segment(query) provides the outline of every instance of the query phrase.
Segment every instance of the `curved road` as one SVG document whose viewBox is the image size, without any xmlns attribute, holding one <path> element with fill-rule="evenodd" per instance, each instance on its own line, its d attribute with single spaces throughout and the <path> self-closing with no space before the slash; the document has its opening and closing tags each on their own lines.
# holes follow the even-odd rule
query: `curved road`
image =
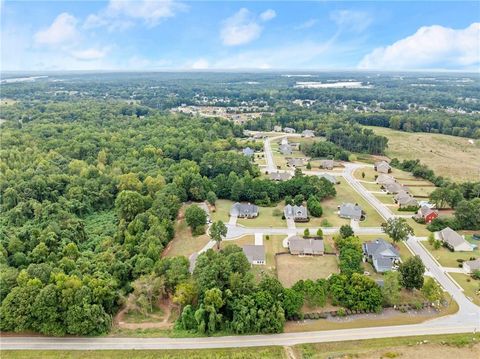
<svg viewBox="0 0 480 359">
<path fill-rule="evenodd" d="M 278 345 L 292 345 L 306 343 L 314 343 L 404 336 L 445 334 L 475 332 L 480 330 L 480 308 L 467 299 L 462 291 L 447 275 L 420 243 L 419 238 L 411 236 L 406 243 L 413 253 L 420 256 L 429 272 L 455 300 L 459 306 L 459 311 L 455 314 L 413 325 L 378 327 L 323 331 L 246 336 L 213 337 L 203 338 L 129 338 L 110 337 L 106 338 L 64 338 L 42 337 L 0 337 L 0 348 L 4 350 L 10 349 L 77 350 L 87 350 L 166 349 L 188 349 L 242 347 Z M 387 219 L 395 217 L 390 210 L 368 191 L 353 176 L 354 170 L 365 165 L 355 164 L 346 164 L 343 176 L 351 186 L 375 208 L 383 218 Z M 292 234 L 297 230 L 283 228 L 260 228 L 253 229 L 229 226 L 229 237 L 234 237 L 236 233 L 253 232 Z M 270 144 L 270 140 L 292 135 L 286 133 L 275 137 L 266 138 L 264 145 L 268 171 L 276 171 Z M 368 231 L 377 232 L 379 228 L 363 228 L 362 231 Z M 332 228 L 325 231 L 336 230 Z"/>
</svg>

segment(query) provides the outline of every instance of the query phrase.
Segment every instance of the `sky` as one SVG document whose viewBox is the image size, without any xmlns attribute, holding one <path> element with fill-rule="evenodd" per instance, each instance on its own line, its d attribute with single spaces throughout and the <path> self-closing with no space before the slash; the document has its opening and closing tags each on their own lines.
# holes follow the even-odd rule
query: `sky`
<svg viewBox="0 0 480 359">
<path fill-rule="evenodd" d="M 406 1 L 385 2 L 301 1 L 211 1 L 153 0 L 65 1 L 20 1 L 0 0 L 1 22 L 1 71 L 45 70 L 136 70 L 151 71 L 174 70 L 236 70 L 255 69 L 332 70 L 349 69 L 372 70 L 433 70 L 480 71 L 480 2 Z"/>
</svg>

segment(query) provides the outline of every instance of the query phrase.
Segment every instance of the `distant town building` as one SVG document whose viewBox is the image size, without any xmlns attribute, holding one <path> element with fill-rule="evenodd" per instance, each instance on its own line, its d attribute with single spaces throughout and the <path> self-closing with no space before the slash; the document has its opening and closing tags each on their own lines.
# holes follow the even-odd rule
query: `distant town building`
<svg viewBox="0 0 480 359">
<path fill-rule="evenodd" d="M 302 137 L 309 138 L 315 137 L 315 135 L 314 131 L 310 130 L 304 130 L 302 133 Z"/>
<path fill-rule="evenodd" d="M 296 222 L 306 222 L 309 220 L 307 208 L 303 205 L 299 206 L 286 205 L 284 209 L 284 214 L 286 219 L 292 219 Z"/>
<path fill-rule="evenodd" d="M 282 130 L 286 133 L 295 133 L 296 131 L 295 129 L 288 127 L 286 127 Z"/>
<path fill-rule="evenodd" d="M 289 250 L 292 255 L 324 255 L 324 244 L 323 240 L 315 239 L 311 238 L 309 239 L 305 239 L 295 236 L 288 239 Z"/>
<path fill-rule="evenodd" d="M 255 265 L 264 265 L 266 264 L 265 247 L 262 245 L 243 245 L 242 249 L 250 264 Z"/>
<path fill-rule="evenodd" d="M 344 218 L 358 220 L 356 221 L 361 220 L 363 216 L 363 212 L 361 207 L 357 204 L 347 203 L 343 203 L 339 208 L 339 217 Z"/>
<path fill-rule="evenodd" d="M 235 216 L 239 218 L 253 218 L 257 217 L 259 213 L 258 208 L 258 206 L 248 203 L 243 203 L 235 202 L 237 203 L 233 204 L 230 213 L 231 216 Z"/>
</svg>

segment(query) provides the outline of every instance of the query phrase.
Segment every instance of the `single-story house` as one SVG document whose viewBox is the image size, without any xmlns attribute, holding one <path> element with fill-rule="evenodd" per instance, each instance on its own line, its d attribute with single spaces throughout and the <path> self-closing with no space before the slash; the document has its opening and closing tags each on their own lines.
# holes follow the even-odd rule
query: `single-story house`
<svg viewBox="0 0 480 359">
<path fill-rule="evenodd" d="M 377 272 L 381 273 L 395 269 L 400 259 L 399 253 L 392 244 L 389 243 L 382 239 L 376 239 L 376 240 L 363 243 L 362 247 L 364 255 L 367 260 L 371 260 L 373 266 Z"/>
<path fill-rule="evenodd" d="M 284 155 L 291 155 L 292 153 L 292 148 L 288 143 L 286 144 L 281 144 L 279 148 L 280 153 L 282 153 Z"/>
<path fill-rule="evenodd" d="M 237 203 L 233 204 L 230 213 L 231 216 L 235 216 L 239 218 L 255 218 L 259 215 L 258 206 L 248 203 L 243 203 L 235 202 Z"/>
<path fill-rule="evenodd" d="M 303 167 L 305 164 L 305 162 L 303 158 L 290 158 L 288 159 L 287 160 L 287 166 L 296 168 L 297 167 Z"/>
<path fill-rule="evenodd" d="M 282 132 L 282 127 L 277 125 L 276 124 L 273 128 L 273 131 L 276 132 Z"/>
<path fill-rule="evenodd" d="M 289 143 L 288 138 L 282 138 L 281 143 L 281 145 L 288 145 Z"/>
<path fill-rule="evenodd" d="M 285 133 L 295 133 L 296 131 L 295 129 L 288 127 L 286 127 L 283 129 Z"/>
<path fill-rule="evenodd" d="M 267 136 L 262 133 L 255 133 L 253 136 L 254 139 L 262 139 L 266 137 Z"/>
<path fill-rule="evenodd" d="M 286 172 L 277 172 L 279 171 L 270 173 L 270 179 L 276 181 L 284 181 L 288 180 L 292 178 L 292 176 L 290 173 Z"/>
<path fill-rule="evenodd" d="M 459 234 L 449 227 L 447 227 L 442 230 L 438 232 L 439 237 L 442 242 L 453 251 L 473 251 L 472 245 L 467 241 Z"/>
<path fill-rule="evenodd" d="M 357 204 L 347 203 L 343 203 L 339 208 L 339 216 L 342 218 L 352 219 L 357 220 L 361 220 L 363 216 L 363 212 L 361 207 Z"/>
<path fill-rule="evenodd" d="M 395 183 L 396 181 L 392 176 L 385 174 L 380 174 L 376 179 L 377 184 L 384 185 L 391 183 Z"/>
<path fill-rule="evenodd" d="M 288 242 L 289 250 L 292 255 L 324 255 L 324 245 L 323 240 L 310 238 L 311 239 L 305 239 L 297 236 L 289 238 Z"/>
<path fill-rule="evenodd" d="M 245 148 L 244 147 L 243 152 L 242 150 L 244 156 L 246 156 L 250 157 L 254 155 L 254 150 L 249 147 Z"/>
<path fill-rule="evenodd" d="M 374 170 L 380 173 L 384 173 L 384 174 L 392 172 L 391 171 L 391 166 L 385 161 L 379 161 L 374 163 Z"/>
<path fill-rule="evenodd" d="M 471 274 L 478 270 L 480 270 L 480 258 L 476 258 L 478 259 L 463 262 L 463 267 L 464 271 L 468 274 Z"/>
<path fill-rule="evenodd" d="M 333 184 L 337 184 L 341 182 L 335 176 L 328 174 L 321 174 L 317 176 L 320 178 L 325 178 L 325 179 Z"/>
<path fill-rule="evenodd" d="M 309 220 L 307 208 L 303 205 L 299 206 L 286 205 L 284 209 L 284 214 L 286 219 L 292 219 L 296 222 L 306 222 Z"/>
<path fill-rule="evenodd" d="M 315 135 L 314 131 L 310 130 L 304 130 L 302 133 L 302 137 L 311 138 L 311 137 L 315 137 Z"/>
<path fill-rule="evenodd" d="M 331 170 L 333 169 L 335 164 L 333 160 L 322 160 L 321 163 L 321 168 Z"/>
<path fill-rule="evenodd" d="M 401 192 L 405 192 L 408 193 L 407 188 L 402 185 L 396 182 L 392 182 L 394 183 L 389 183 L 382 185 L 382 187 L 387 193 L 392 194 L 397 194 Z"/>
<path fill-rule="evenodd" d="M 434 209 L 435 208 L 435 204 L 430 203 L 429 201 L 423 200 L 421 201 L 419 201 L 419 206 L 421 207 L 425 206 L 431 209 Z"/>
<path fill-rule="evenodd" d="M 255 265 L 265 265 L 266 263 L 265 249 L 264 245 L 243 245 L 242 249 L 250 264 Z"/>
<path fill-rule="evenodd" d="M 434 219 L 438 217 L 438 212 L 434 210 L 426 205 L 422 205 L 418 211 L 416 217 L 419 218 L 423 219 L 425 222 L 426 223 L 430 223 Z"/>
<path fill-rule="evenodd" d="M 400 208 L 410 207 L 414 207 L 418 206 L 418 204 L 417 200 L 413 198 L 410 194 L 404 191 L 401 191 L 394 196 L 394 201 L 398 204 Z"/>
</svg>

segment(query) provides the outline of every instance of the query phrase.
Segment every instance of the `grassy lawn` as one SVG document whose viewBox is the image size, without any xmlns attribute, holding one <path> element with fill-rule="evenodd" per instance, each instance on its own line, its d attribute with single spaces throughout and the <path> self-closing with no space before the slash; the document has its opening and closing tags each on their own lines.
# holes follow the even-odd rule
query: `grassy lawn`
<svg viewBox="0 0 480 359">
<path fill-rule="evenodd" d="M 381 186 L 375 183 L 371 183 L 361 182 L 360 183 L 363 187 L 369 191 L 377 192 L 382 191 Z"/>
<path fill-rule="evenodd" d="M 255 154 L 255 156 L 254 161 L 256 165 L 262 166 L 266 165 L 266 161 L 265 157 L 264 152 L 260 152 L 262 153 Z"/>
<path fill-rule="evenodd" d="M 134 311 L 126 313 L 125 313 L 124 317 L 124 321 L 128 323 L 139 323 L 157 321 L 162 320 L 163 312 L 160 308 L 154 307 L 152 313 L 148 313 L 147 315 L 144 315 L 138 312 Z"/>
<path fill-rule="evenodd" d="M 204 234 L 199 236 L 193 236 L 190 228 L 183 219 L 176 222 L 175 227 L 175 236 L 173 240 L 169 243 L 168 249 L 164 255 L 165 257 L 184 256 L 188 258 L 191 254 L 200 250 L 208 243 L 210 239 L 208 235 Z"/>
<path fill-rule="evenodd" d="M 458 310 L 458 304 L 454 301 L 450 301 L 449 306 L 442 309 L 438 314 L 434 316 L 426 314 L 418 314 L 414 315 L 407 313 L 398 312 L 398 314 L 386 317 L 374 318 L 361 318 L 349 321 L 340 321 L 342 322 L 323 320 L 314 320 L 303 322 L 287 322 L 285 326 L 285 332 L 294 332 L 311 331 L 326 330 L 347 329 L 367 327 L 404 325 L 421 323 L 427 320 L 439 317 L 456 313 Z M 407 330 L 405 333 L 408 334 Z"/>
<path fill-rule="evenodd" d="M 375 127 L 367 127 L 372 129 L 377 134 L 385 136 L 389 139 L 386 153 L 388 157 L 392 158 L 396 157 L 401 160 L 410 159 L 418 159 L 429 167 L 438 175 L 448 177 L 456 181 L 478 180 L 478 158 L 480 158 L 480 144 L 478 140 L 475 145 L 469 144 L 467 138 L 451 136 L 441 134 L 423 133 L 411 133 L 392 130 L 387 128 Z"/>
<path fill-rule="evenodd" d="M 464 290 L 465 295 L 470 298 L 476 305 L 480 306 L 480 280 L 476 280 L 472 278 L 467 274 L 455 273 L 449 273 L 454 279 Z"/>
<path fill-rule="evenodd" d="M 480 258 L 480 251 L 478 248 L 471 252 L 452 252 L 443 246 L 436 250 L 426 241 L 422 241 L 422 243 L 425 247 L 440 264 L 445 267 L 453 267 L 457 268 L 459 263 L 457 259 L 469 260 L 471 257 Z"/>
<path fill-rule="evenodd" d="M 243 219 L 239 218 L 237 221 L 237 224 L 242 225 L 246 227 L 252 227 L 256 228 L 265 227 L 287 227 L 286 221 L 282 219 L 283 210 L 285 205 L 283 201 L 274 207 L 259 207 L 259 213 L 258 217 L 251 219 Z M 280 216 L 275 216 L 273 213 L 276 208 L 280 211 Z"/>
<path fill-rule="evenodd" d="M 426 225 L 417 223 L 411 218 L 406 218 L 407 222 L 413 229 L 416 236 L 425 237 L 427 236 L 431 233 L 428 229 L 427 231 Z M 403 212 L 403 214 L 408 214 L 408 212 Z"/>
<path fill-rule="evenodd" d="M 255 244 L 255 240 L 254 235 L 244 235 L 244 236 L 237 238 L 239 239 L 229 240 L 223 240 L 220 244 L 220 248 L 222 249 L 229 245 L 234 244 L 241 247 L 241 246 L 246 245 L 251 245 Z"/>
<path fill-rule="evenodd" d="M 277 276 L 281 283 L 286 287 L 290 287 L 301 279 L 313 279 L 311 280 L 326 278 L 333 273 L 338 273 L 338 266 L 337 257 L 333 255 L 315 256 L 311 256 L 301 257 L 288 254 L 277 256 Z"/>
<path fill-rule="evenodd" d="M 436 187 L 434 186 L 408 186 L 410 194 L 415 197 L 420 197 L 422 198 L 430 196 L 430 194 L 434 191 Z"/>
<path fill-rule="evenodd" d="M 226 223 L 229 221 L 229 215 L 231 207 L 232 206 L 234 202 L 227 200 L 220 199 L 216 201 L 215 206 L 215 211 L 212 211 L 211 214 L 212 221 L 218 221 L 220 220 Z"/>
</svg>

